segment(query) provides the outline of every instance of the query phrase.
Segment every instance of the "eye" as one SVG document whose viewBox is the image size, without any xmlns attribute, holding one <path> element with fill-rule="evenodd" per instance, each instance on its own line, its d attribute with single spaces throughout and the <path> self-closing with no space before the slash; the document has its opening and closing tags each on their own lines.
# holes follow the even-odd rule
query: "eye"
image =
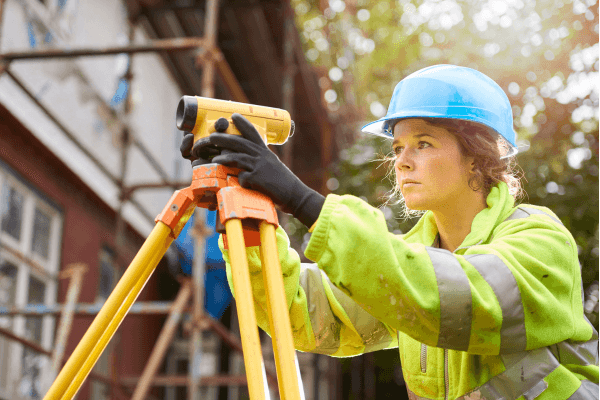
<svg viewBox="0 0 600 400">
<path fill-rule="evenodd" d="M 422 149 L 424 148 L 431 147 L 431 144 L 425 141 L 419 141 L 418 144 L 418 149 Z M 393 149 L 393 150 L 396 156 L 400 154 L 404 149 L 404 147 L 402 146 L 398 146 L 394 148 Z"/>
</svg>

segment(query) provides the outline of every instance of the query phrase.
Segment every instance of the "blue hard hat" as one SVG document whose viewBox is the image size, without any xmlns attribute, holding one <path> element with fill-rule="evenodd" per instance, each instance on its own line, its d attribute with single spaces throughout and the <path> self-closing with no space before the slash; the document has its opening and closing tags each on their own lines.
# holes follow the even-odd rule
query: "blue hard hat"
<svg viewBox="0 0 600 400">
<path fill-rule="evenodd" d="M 485 74 L 470 68 L 452 65 L 435 65 L 417 71 L 406 77 L 396 85 L 385 117 L 364 126 L 360 131 L 388 138 L 393 138 L 392 126 L 391 121 L 409 118 L 439 118 L 471 121 L 485 125 L 505 139 L 512 147 L 507 157 L 517 154 L 516 134 L 513 128 L 513 121 L 512 110 L 509 100 L 502 88 Z"/>
</svg>

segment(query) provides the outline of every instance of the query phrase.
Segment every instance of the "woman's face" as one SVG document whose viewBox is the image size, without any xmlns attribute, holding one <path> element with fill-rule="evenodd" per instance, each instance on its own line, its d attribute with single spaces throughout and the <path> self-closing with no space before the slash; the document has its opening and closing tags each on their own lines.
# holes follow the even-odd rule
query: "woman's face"
<svg viewBox="0 0 600 400">
<path fill-rule="evenodd" d="M 396 157 L 395 164 L 396 178 L 399 185 L 407 207 L 413 210 L 426 210 L 439 211 L 457 206 L 456 202 L 472 191 L 468 183 L 473 166 L 473 157 L 465 157 L 461 154 L 459 140 L 444 128 L 434 126 L 421 119 L 405 119 L 397 122 L 394 128 L 394 141 L 392 146 Z"/>
</svg>

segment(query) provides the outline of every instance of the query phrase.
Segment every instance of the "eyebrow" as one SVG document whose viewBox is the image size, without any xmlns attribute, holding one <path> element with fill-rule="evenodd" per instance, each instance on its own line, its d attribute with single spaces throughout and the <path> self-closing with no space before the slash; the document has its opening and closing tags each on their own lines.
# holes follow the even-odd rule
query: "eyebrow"
<svg viewBox="0 0 600 400">
<path fill-rule="evenodd" d="M 429 134 L 425 133 L 421 134 L 419 134 L 412 136 L 415 138 L 420 138 L 426 136 L 428 136 L 434 139 L 436 139 L 435 137 Z M 395 139 L 392 144 L 392 146 L 396 145 L 399 141 L 399 139 Z"/>
</svg>

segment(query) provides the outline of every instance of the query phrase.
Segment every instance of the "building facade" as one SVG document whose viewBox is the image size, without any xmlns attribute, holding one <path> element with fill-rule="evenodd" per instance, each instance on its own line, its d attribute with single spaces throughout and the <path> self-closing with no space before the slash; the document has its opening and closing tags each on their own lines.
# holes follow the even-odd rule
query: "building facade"
<svg viewBox="0 0 600 400">
<path fill-rule="evenodd" d="M 70 280 L 64 273 L 72 264 L 86 265 L 78 303 L 103 304 L 154 226 L 154 220 L 174 191 L 192 178 L 189 162 L 180 158 L 179 147 L 182 135 L 175 127 L 175 112 L 181 95 L 201 95 L 203 70 L 193 51 L 174 53 L 158 52 L 120 53 L 103 56 L 19 58 L 18 53 L 118 47 L 142 47 L 162 39 L 205 36 L 206 7 L 202 1 L 193 6 L 177 7 L 168 2 L 120 0 L 81 2 L 72 0 L 5 0 L 0 18 L 0 255 L 0 308 L 21 308 L 30 303 L 52 307 L 65 302 Z M 297 127 L 295 150 L 285 155 L 281 148 L 276 150 L 305 182 L 317 190 L 325 188 L 326 176 L 319 173 L 335 151 L 316 77 L 307 66 L 298 40 L 292 43 L 293 74 L 288 77 L 287 93 L 283 90 L 284 68 L 283 18 L 288 2 L 247 3 L 221 2 L 216 25 L 216 43 L 229 64 L 231 76 L 221 70 L 214 82 L 214 97 L 240 101 L 240 92 L 247 102 L 282 108 L 289 107 Z M 57 337 L 58 313 L 30 314 L 0 315 L 0 328 L 23 341 L 0 334 L 0 399 L 41 399 L 53 379 L 50 363 Z M 78 399 L 103 399 L 129 397 L 133 391 L 135 378 L 140 376 L 166 319 L 164 315 L 128 315 L 79 391 Z M 204 341 L 203 374 L 243 374 L 241 357 L 233 352 L 223 353 L 225 345 L 208 336 Z M 165 257 L 139 296 L 138 301 L 172 301 L 180 288 L 170 272 Z M 185 374 L 189 360 L 185 353 L 184 332 L 180 329 L 158 374 Z M 315 373 L 316 358 L 301 356 L 306 398 L 313 398 L 312 393 L 323 393 L 319 398 L 336 398 L 328 385 L 315 389 L 326 376 Z M 65 349 L 65 358 L 73 351 L 95 316 L 76 312 Z M 185 399 L 185 388 L 153 388 L 152 398 Z M 214 399 L 243 397 L 243 387 L 229 390 L 213 389 L 204 393 Z M 235 329 L 235 312 L 227 311 L 225 325 Z M 288 102 L 290 78 L 295 103 Z M 310 145 L 321 141 L 318 152 Z"/>
</svg>

